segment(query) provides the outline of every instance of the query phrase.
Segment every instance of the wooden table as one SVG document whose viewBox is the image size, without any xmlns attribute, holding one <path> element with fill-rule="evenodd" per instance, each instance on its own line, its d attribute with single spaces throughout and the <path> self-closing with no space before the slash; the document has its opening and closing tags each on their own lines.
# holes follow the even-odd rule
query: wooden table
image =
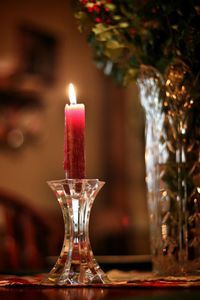
<svg viewBox="0 0 200 300">
<path fill-rule="evenodd" d="M 61 287 L 57 286 L 47 286 L 41 285 L 41 280 L 45 274 L 40 274 L 32 276 L 1 275 L 0 276 L 0 300 L 44 300 L 99 300 L 97 299 L 106 300 L 129 300 L 133 299 L 140 300 L 150 299 L 161 300 L 169 299 L 194 300 L 200 300 L 200 278 L 190 281 L 179 280 L 179 281 L 156 279 L 151 279 L 148 275 L 152 273 L 146 273 L 142 272 L 142 277 L 138 277 L 143 279 L 137 279 L 137 276 L 141 274 L 137 272 L 132 278 L 133 279 L 128 281 L 112 282 L 111 284 L 103 285 L 77 286 L 65 286 Z M 142 278 L 147 275 L 146 279 Z"/>
<path fill-rule="evenodd" d="M 112 288 L 87 288 L 81 287 L 59 288 L 41 288 L 25 287 L 21 286 L 23 287 L 7 288 L 0 287 L 0 299 L 5 300 L 54 300 L 99 300 L 124 300 L 139 299 L 143 300 L 148 299 L 163 300 L 167 299 L 174 300 L 172 299 L 178 300 L 179 299 L 184 300 L 188 299 L 191 300 L 195 299 L 196 300 L 200 299 L 200 288 L 189 288 L 185 289 L 179 288 L 172 289 L 164 288 L 159 289 L 157 288 L 128 288 L 124 287 Z"/>
<path fill-rule="evenodd" d="M 155 279 L 148 261 L 150 260 L 139 257 L 137 262 L 131 257 L 124 259 L 123 264 L 119 265 L 117 257 L 112 259 L 108 256 L 108 261 L 104 261 L 104 270 L 109 274 L 109 278 L 120 278 L 119 282 L 113 284 L 94 286 L 69 286 L 65 287 L 51 286 L 44 286 L 40 284 L 44 274 L 37 274 L 29 276 L 25 276 L 1 274 L 0 277 L 0 300 L 62 300 L 129 300 L 133 299 L 138 300 L 143 300 L 147 299 L 154 300 L 179 300 L 177 299 L 186 300 L 200 300 L 200 277 L 195 278 L 179 279 L 175 278 L 175 282 L 171 277 L 168 279 L 160 277 Z M 126 270 L 124 271 L 114 271 L 117 269 Z"/>
</svg>

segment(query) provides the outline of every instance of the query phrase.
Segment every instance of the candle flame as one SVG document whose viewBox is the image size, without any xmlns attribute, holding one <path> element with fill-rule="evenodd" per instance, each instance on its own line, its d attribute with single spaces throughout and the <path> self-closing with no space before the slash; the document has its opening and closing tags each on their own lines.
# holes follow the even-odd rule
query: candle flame
<svg viewBox="0 0 200 300">
<path fill-rule="evenodd" d="M 71 105 L 72 103 L 72 105 L 77 103 L 75 89 L 72 83 L 70 83 L 68 89 L 69 99 Z"/>
</svg>

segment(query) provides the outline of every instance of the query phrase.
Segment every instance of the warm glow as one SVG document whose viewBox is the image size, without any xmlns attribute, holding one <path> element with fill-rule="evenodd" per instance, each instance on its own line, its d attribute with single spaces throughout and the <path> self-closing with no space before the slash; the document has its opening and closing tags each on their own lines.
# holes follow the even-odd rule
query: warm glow
<svg viewBox="0 0 200 300">
<path fill-rule="evenodd" d="M 165 197 L 167 196 L 167 191 L 166 190 L 162 192 L 162 196 Z"/>
<path fill-rule="evenodd" d="M 75 104 L 77 103 L 75 89 L 72 83 L 70 83 L 68 88 L 68 92 L 70 104 L 74 105 Z"/>
</svg>

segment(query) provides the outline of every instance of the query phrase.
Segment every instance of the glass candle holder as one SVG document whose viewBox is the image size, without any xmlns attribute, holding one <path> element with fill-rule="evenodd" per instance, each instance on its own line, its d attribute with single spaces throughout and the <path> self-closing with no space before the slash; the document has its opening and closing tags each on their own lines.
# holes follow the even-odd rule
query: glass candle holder
<svg viewBox="0 0 200 300">
<path fill-rule="evenodd" d="M 48 184 L 56 196 L 61 208 L 64 220 L 64 225 L 65 229 L 63 246 L 59 257 L 55 265 L 47 276 L 42 282 L 42 284 L 55 285 L 82 284 L 104 283 L 108 283 L 109 281 L 105 273 L 101 269 L 94 257 L 91 247 L 89 237 L 89 219 L 92 206 L 97 194 L 104 184 L 105 183 L 96 179 L 63 179 L 65 180 L 48 181 Z"/>
</svg>

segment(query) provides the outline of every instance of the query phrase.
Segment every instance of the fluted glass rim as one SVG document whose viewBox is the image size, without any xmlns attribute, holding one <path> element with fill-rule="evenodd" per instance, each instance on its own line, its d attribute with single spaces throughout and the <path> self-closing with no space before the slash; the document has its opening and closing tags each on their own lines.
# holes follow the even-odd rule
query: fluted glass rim
<svg viewBox="0 0 200 300">
<path fill-rule="evenodd" d="M 76 179 L 70 178 L 65 178 L 61 179 L 49 180 L 46 181 L 49 186 L 69 185 L 74 184 L 76 185 L 81 184 L 85 185 L 90 184 L 97 184 L 101 186 L 103 186 L 105 183 L 105 181 L 97 179 L 98 178 L 85 178 L 81 179 L 75 178 Z"/>
<path fill-rule="evenodd" d="M 54 182 L 60 183 L 64 182 L 62 183 L 70 182 L 68 183 L 73 182 L 78 182 L 76 183 L 83 182 L 94 181 L 104 183 L 106 182 L 97 178 L 82 178 L 84 179 L 80 178 L 64 178 L 62 179 L 57 179 L 47 180 L 47 182 Z"/>
</svg>

